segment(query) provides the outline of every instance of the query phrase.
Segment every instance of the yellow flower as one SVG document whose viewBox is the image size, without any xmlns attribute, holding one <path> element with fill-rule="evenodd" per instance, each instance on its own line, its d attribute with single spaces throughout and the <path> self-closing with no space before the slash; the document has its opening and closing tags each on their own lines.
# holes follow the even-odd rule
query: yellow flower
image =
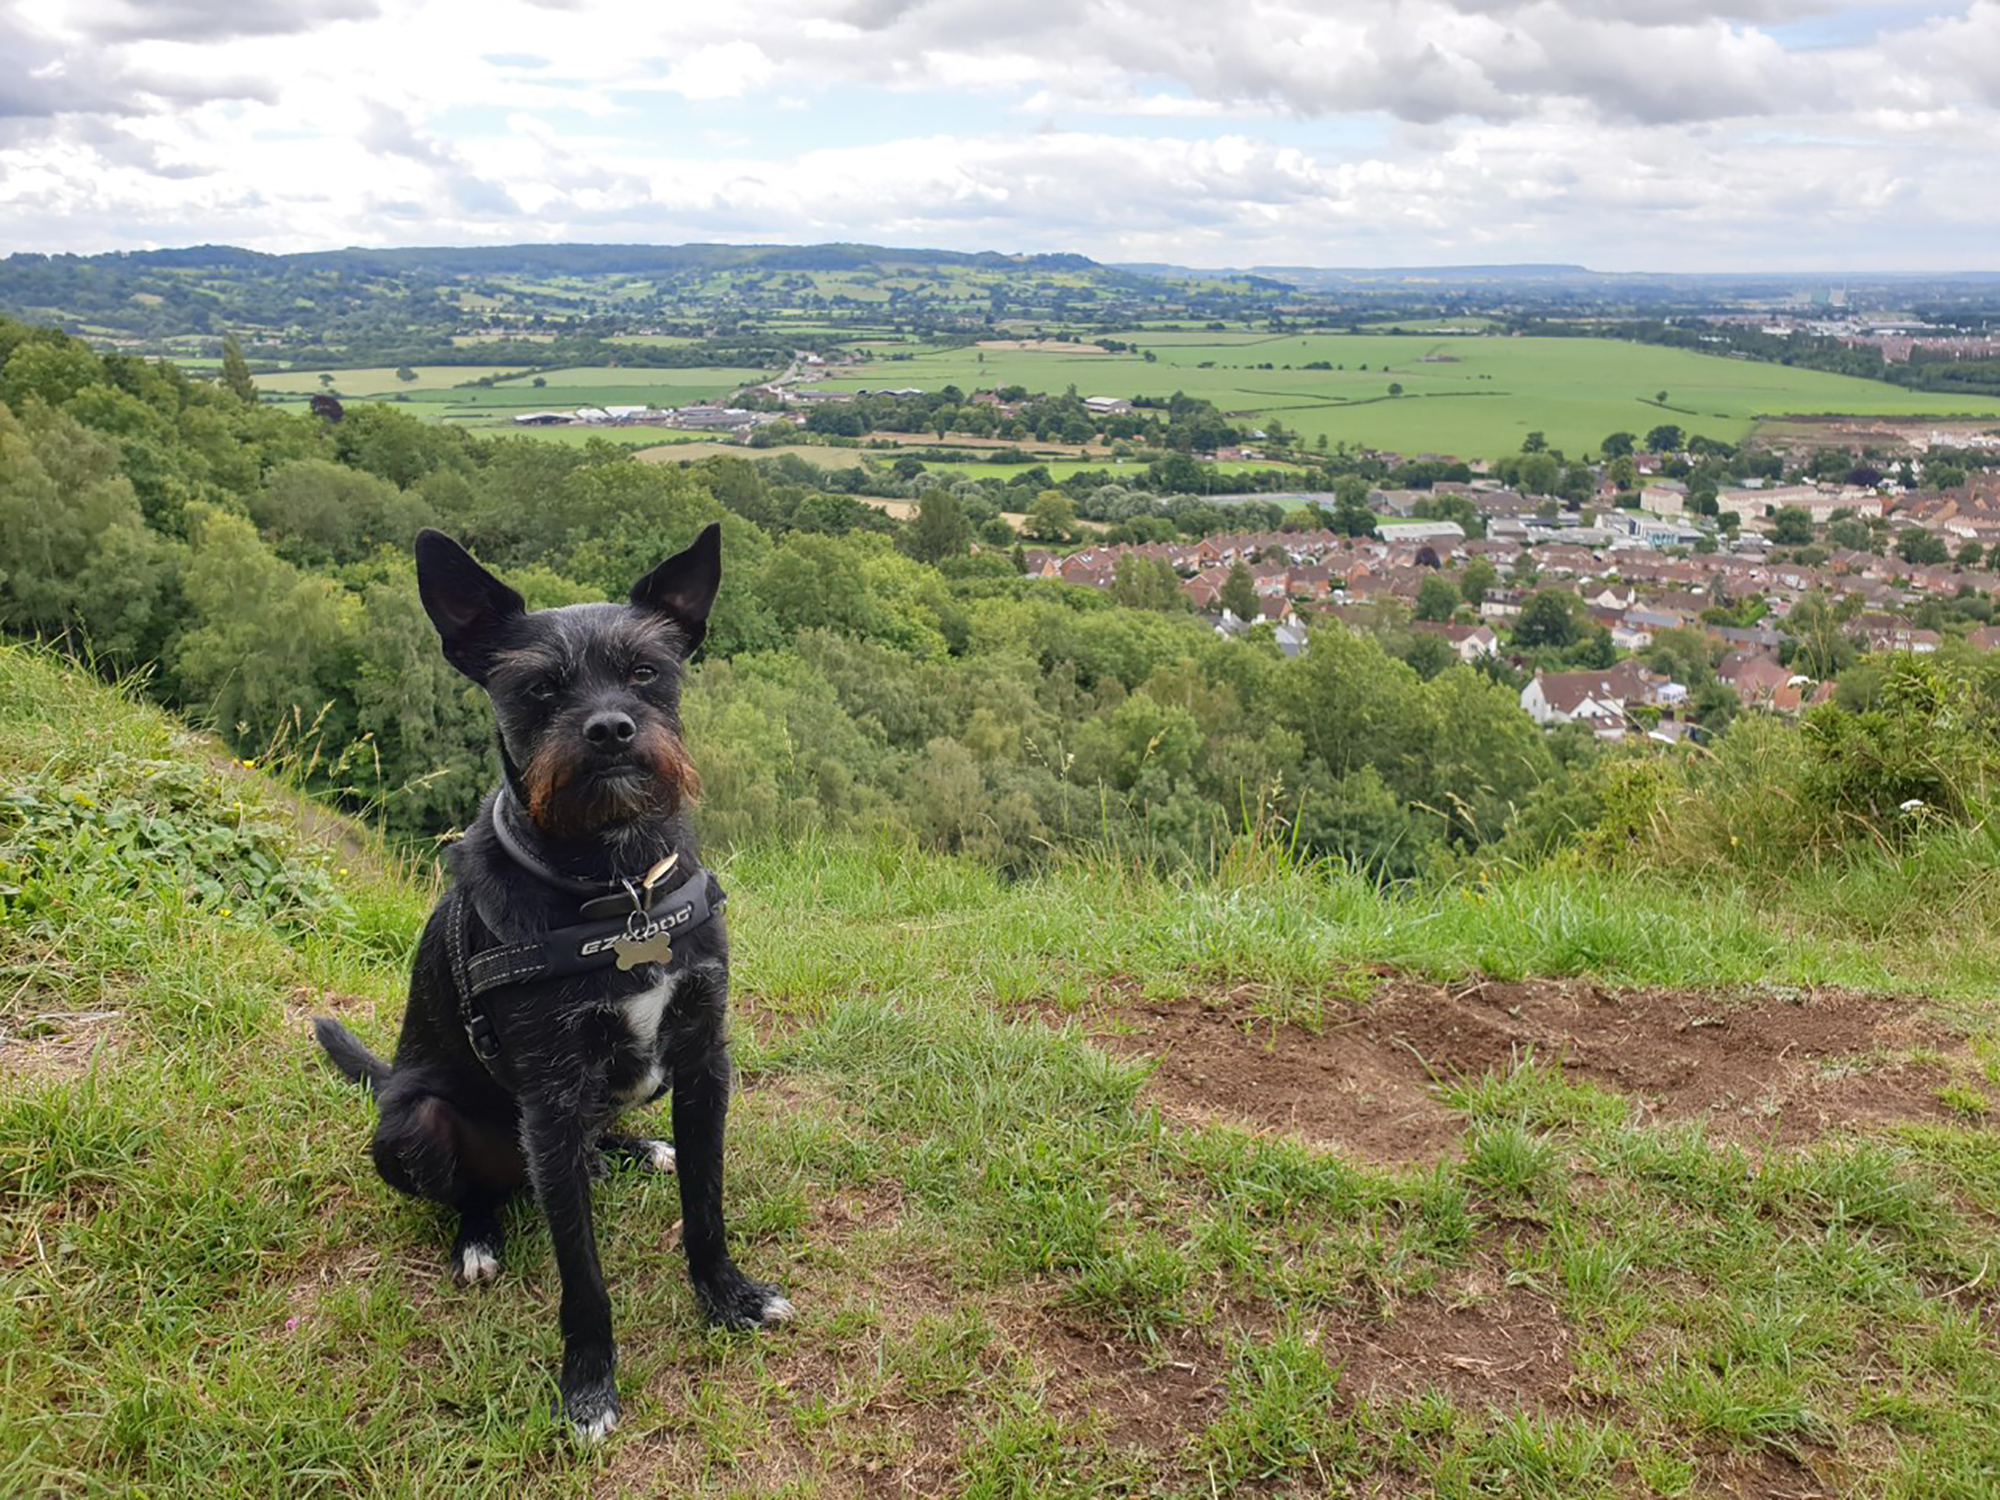
<svg viewBox="0 0 2000 1500">
<path fill-rule="evenodd" d="M 233 908 L 225 906 L 220 909 L 220 916 L 227 917 L 233 914 Z"/>
</svg>

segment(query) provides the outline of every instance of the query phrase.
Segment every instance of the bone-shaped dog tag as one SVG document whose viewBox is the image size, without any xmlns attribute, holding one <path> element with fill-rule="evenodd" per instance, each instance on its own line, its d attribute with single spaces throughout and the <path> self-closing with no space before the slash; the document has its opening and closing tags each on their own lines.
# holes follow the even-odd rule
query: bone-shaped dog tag
<svg viewBox="0 0 2000 1500">
<path fill-rule="evenodd" d="M 619 971 L 628 971 L 644 963 L 669 963 L 673 959 L 669 933 L 659 932 L 646 939 L 620 939 L 612 945 Z"/>
</svg>

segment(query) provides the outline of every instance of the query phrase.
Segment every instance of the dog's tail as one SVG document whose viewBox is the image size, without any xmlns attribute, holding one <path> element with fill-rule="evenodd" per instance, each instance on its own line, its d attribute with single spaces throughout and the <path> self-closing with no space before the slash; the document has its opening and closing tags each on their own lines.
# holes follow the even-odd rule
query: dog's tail
<svg viewBox="0 0 2000 1500">
<path fill-rule="evenodd" d="M 391 1068 L 374 1054 L 342 1024 L 331 1018 L 314 1018 L 313 1029 L 319 1044 L 339 1070 L 348 1078 L 375 1092 L 391 1077 Z"/>
</svg>

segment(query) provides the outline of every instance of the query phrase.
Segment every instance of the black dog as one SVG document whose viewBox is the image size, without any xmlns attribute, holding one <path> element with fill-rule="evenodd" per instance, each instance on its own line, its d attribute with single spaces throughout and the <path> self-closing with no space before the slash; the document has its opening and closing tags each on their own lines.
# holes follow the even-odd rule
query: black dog
<svg viewBox="0 0 2000 1500">
<path fill-rule="evenodd" d="M 618 1423 L 610 1307 L 596 1252 L 589 1183 L 610 1159 L 679 1172 L 689 1275 L 711 1321 L 745 1328 L 789 1318 L 792 1305 L 772 1286 L 745 1278 L 726 1253 L 722 1207 L 722 1138 L 731 1077 L 724 1034 L 728 954 L 717 885 L 701 868 L 685 809 L 699 785 L 682 745 L 678 712 L 681 667 L 701 641 L 720 580 L 720 530 L 714 525 L 632 587 L 629 605 L 582 605 L 536 612 L 448 537 L 427 529 L 415 541 L 420 594 L 451 664 L 487 690 L 497 716 L 503 779 L 450 857 L 452 884 L 424 927 L 394 1066 L 385 1065 L 332 1019 L 314 1022 L 319 1042 L 344 1073 L 374 1089 L 381 1115 L 372 1150 L 379 1173 L 395 1188 L 457 1209 L 462 1221 L 450 1265 L 468 1283 L 497 1277 L 503 1203 L 530 1184 L 549 1225 L 562 1283 L 562 1410 L 582 1435 L 600 1438 Z M 675 1145 L 605 1133 L 620 1110 L 657 1098 L 671 1087 Z"/>
</svg>

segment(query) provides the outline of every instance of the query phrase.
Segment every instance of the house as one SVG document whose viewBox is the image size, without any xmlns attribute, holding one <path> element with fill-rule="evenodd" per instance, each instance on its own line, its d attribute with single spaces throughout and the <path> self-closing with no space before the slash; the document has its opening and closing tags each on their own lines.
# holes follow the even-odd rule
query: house
<svg viewBox="0 0 2000 1500">
<path fill-rule="evenodd" d="M 1392 544 L 1402 543 L 1439 545 L 1462 543 L 1465 539 L 1464 529 L 1457 523 L 1448 521 L 1416 521 L 1412 522 L 1385 523 L 1378 526 L 1377 532 L 1382 541 Z"/>
<path fill-rule="evenodd" d="M 1816 690 L 1810 678 L 1792 672 L 1773 657 L 1761 652 L 1732 652 L 1717 668 L 1719 679 L 1734 689 L 1745 706 L 1780 713 L 1792 714 L 1811 704 L 1826 701 L 1833 691 L 1832 683 L 1820 684 Z"/>
<path fill-rule="evenodd" d="M 1624 733 L 1627 707 L 1635 703 L 1673 709 L 1686 701 L 1687 688 L 1628 659 L 1607 669 L 1539 674 L 1521 693 L 1521 707 L 1542 727 L 1573 722 L 1588 723 L 1601 738 L 1620 738 Z"/>
<path fill-rule="evenodd" d="M 1607 693 L 1600 694 L 1588 673 L 1540 674 L 1521 692 L 1521 706 L 1537 724 L 1546 727 L 1573 722 L 1586 724 L 1604 738 L 1622 737 L 1625 723 L 1623 702 Z"/>
<path fill-rule="evenodd" d="M 1434 497 L 1430 491 L 1413 489 L 1373 489 L 1368 492 L 1367 499 L 1369 506 L 1379 513 L 1405 518 L 1413 516 L 1418 505 L 1429 501 Z"/>
<path fill-rule="evenodd" d="M 1182 591 L 1196 610 L 1204 612 L 1219 607 L 1221 596 L 1221 590 L 1218 584 L 1207 576 L 1197 575 L 1185 580 L 1181 585 Z"/>
<path fill-rule="evenodd" d="M 1657 480 L 1648 484 L 1640 491 L 1639 502 L 1640 510 L 1659 517 L 1678 517 L 1684 513 L 1689 489 L 1683 482 L 1672 480 Z"/>
<path fill-rule="evenodd" d="M 1421 621 L 1414 623 L 1414 628 L 1422 632 L 1439 636 L 1447 642 L 1461 661 L 1469 664 L 1482 657 L 1497 657 L 1499 650 L 1499 639 L 1490 627 L 1484 624 L 1464 624 Z"/>
</svg>

